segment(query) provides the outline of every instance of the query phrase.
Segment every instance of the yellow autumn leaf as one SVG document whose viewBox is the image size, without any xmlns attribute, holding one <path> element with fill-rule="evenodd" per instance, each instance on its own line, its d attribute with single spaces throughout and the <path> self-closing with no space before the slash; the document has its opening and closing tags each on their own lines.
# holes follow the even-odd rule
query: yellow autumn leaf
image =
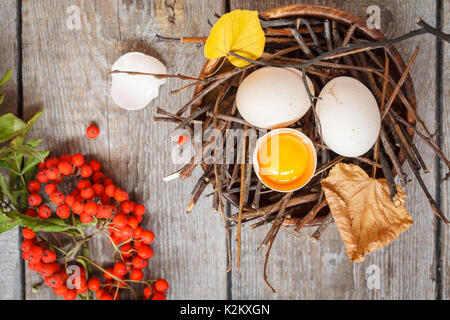
<svg viewBox="0 0 450 320">
<path fill-rule="evenodd" d="M 229 54 L 231 51 L 243 57 L 254 60 L 259 58 L 263 52 L 265 44 L 265 36 L 259 20 L 257 11 L 241 10 L 234 10 L 234 11 L 224 14 L 216 23 L 212 28 L 209 36 L 205 44 L 204 53 L 207 59 L 214 59 L 226 56 L 231 63 L 237 67 L 242 67 L 249 64 L 247 61 L 240 59 Z"/>
<path fill-rule="evenodd" d="M 328 176 L 321 183 L 331 212 L 346 247 L 347 252 L 352 262 L 362 262 L 367 254 L 383 247 L 395 240 L 401 233 L 409 228 L 414 223 L 407 211 L 405 203 L 406 197 L 405 193 L 399 185 L 393 203 L 390 199 L 390 193 L 388 185 L 385 179 L 374 179 L 368 176 L 366 172 L 356 165 L 341 163 L 332 168 Z"/>
</svg>

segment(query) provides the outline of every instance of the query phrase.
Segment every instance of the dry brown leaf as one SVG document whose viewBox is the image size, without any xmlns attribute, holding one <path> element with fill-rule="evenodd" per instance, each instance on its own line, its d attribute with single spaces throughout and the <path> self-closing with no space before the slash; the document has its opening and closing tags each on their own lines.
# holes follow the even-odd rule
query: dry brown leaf
<svg viewBox="0 0 450 320">
<path fill-rule="evenodd" d="M 394 199 L 394 204 L 390 199 L 390 191 L 385 179 L 372 179 L 357 165 L 340 163 L 332 168 L 327 178 L 321 182 L 328 204 L 341 236 L 346 245 L 346 249 L 351 261 L 356 262 L 363 262 L 367 254 L 385 246 L 397 238 L 401 233 L 409 228 L 414 223 L 407 211 L 405 203 L 406 196 L 401 187 L 397 185 L 397 194 Z"/>
</svg>

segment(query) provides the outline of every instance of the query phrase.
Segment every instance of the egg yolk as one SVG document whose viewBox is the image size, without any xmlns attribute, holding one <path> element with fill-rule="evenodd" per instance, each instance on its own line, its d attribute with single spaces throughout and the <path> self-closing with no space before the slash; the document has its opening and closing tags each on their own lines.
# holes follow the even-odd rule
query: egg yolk
<svg viewBox="0 0 450 320">
<path fill-rule="evenodd" d="M 295 135 L 287 133 L 281 133 L 273 136 L 269 136 L 266 142 L 261 145 L 258 151 L 258 162 L 260 170 L 260 176 L 278 184 L 290 184 L 299 179 L 305 172 L 311 161 L 311 155 L 309 149 L 303 142 L 301 138 Z"/>
</svg>

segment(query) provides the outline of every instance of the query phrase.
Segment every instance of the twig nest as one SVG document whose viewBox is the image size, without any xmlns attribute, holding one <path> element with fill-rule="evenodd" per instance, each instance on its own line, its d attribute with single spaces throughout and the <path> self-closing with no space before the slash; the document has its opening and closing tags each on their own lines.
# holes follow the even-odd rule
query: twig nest
<svg viewBox="0 0 450 320">
<path fill-rule="evenodd" d="M 327 83 L 320 93 L 317 103 L 317 113 L 321 125 L 322 135 L 325 144 L 333 151 L 343 156 L 350 157 L 355 157 L 363 155 L 371 149 L 375 143 L 379 135 L 381 124 L 381 117 L 377 102 L 370 90 L 362 83 L 354 78 L 342 76 L 334 79 Z"/>
<path fill-rule="evenodd" d="M 311 106 L 307 91 L 302 78 L 302 74 L 299 70 L 291 68 L 264 67 L 255 71 L 245 78 L 239 87 L 236 96 L 236 101 L 237 107 L 240 113 L 245 120 L 256 127 L 270 129 L 284 127 L 293 123 L 305 115 Z M 311 80 L 307 77 L 308 84 L 311 94 L 314 94 L 314 88 Z"/>
<path fill-rule="evenodd" d="M 148 75 L 142 75 L 122 73 L 113 73 L 112 77 L 111 96 L 114 102 L 121 107 L 127 110 L 137 110 L 143 108 L 155 98 L 158 96 L 158 90 L 161 85 L 165 83 L 166 79 L 160 79 L 154 76 Z M 112 66 L 112 71 L 116 70 L 120 71 L 156 74 L 166 74 L 166 68 L 164 64 L 157 59 L 139 52 L 129 52 L 120 57 Z"/>
</svg>

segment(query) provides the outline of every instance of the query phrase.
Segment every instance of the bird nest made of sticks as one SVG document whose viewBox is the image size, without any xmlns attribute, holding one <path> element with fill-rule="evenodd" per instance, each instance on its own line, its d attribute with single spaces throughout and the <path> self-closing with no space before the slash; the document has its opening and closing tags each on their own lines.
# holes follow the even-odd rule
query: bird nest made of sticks
<svg viewBox="0 0 450 320">
<path fill-rule="evenodd" d="M 364 43 L 368 41 L 382 41 L 387 39 L 377 30 L 367 28 L 362 20 L 345 12 L 329 8 L 317 6 L 298 5 L 273 9 L 262 13 L 261 23 L 266 36 L 266 44 L 264 53 L 260 60 L 263 65 L 279 64 L 289 66 L 307 61 L 324 52 L 353 43 Z M 391 103 L 390 112 L 384 120 L 386 137 L 389 150 L 387 160 L 393 174 L 398 174 L 405 157 L 404 152 L 395 139 L 407 140 L 406 145 L 411 145 L 412 130 L 399 125 L 397 117 L 414 125 L 416 103 L 412 81 L 407 74 L 398 95 L 392 102 L 385 101 L 391 96 L 407 67 L 396 49 L 391 47 L 363 51 L 317 62 L 305 69 L 317 92 L 330 80 L 339 76 L 351 76 L 363 82 L 372 92 L 381 106 Z M 208 182 L 214 185 L 213 209 L 218 211 L 226 198 L 237 210 L 243 196 L 242 223 L 253 222 L 252 228 L 272 221 L 280 208 L 284 194 L 267 188 L 260 182 L 248 161 L 242 166 L 236 158 L 234 164 L 219 164 L 203 163 L 202 167 L 205 173 L 200 179 L 193 193 L 194 197 L 190 205 L 190 211 Z M 199 76 L 209 80 L 196 86 L 192 105 L 187 104 L 184 108 L 190 108 L 190 119 L 201 121 L 204 129 L 215 127 L 225 134 L 226 129 L 237 129 L 252 126 L 242 119 L 236 109 L 235 97 L 238 86 L 247 74 L 262 66 L 252 64 L 243 68 L 236 68 L 223 59 L 207 60 Z M 300 226 L 315 226 L 321 224 L 330 213 L 326 205 L 317 206 L 321 189 L 320 179 L 334 165 L 340 162 L 356 163 L 369 173 L 381 178 L 385 175 L 379 160 L 380 148 L 383 152 L 387 146 L 380 144 L 363 156 L 355 158 L 346 158 L 329 151 L 320 141 L 320 137 L 315 132 L 314 112 L 311 107 L 308 113 L 290 127 L 300 130 L 313 140 L 316 147 L 318 158 L 318 168 L 314 177 L 305 187 L 293 193 L 286 205 L 288 213 L 282 224 L 286 227 L 293 227 L 298 231 Z M 189 176 L 196 165 L 188 165 L 179 172 L 181 177 Z M 203 153 L 211 152 L 212 143 L 208 141 L 203 143 Z M 389 80 L 384 82 L 385 63 L 389 64 Z M 246 159 L 252 158 L 247 141 Z M 236 143 L 236 157 L 240 153 L 241 143 Z M 233 222 L 237 222 L 237 213 L 228 218 Z M 241 185 L 242 174 L 244 183 Z"/>
</svg>

